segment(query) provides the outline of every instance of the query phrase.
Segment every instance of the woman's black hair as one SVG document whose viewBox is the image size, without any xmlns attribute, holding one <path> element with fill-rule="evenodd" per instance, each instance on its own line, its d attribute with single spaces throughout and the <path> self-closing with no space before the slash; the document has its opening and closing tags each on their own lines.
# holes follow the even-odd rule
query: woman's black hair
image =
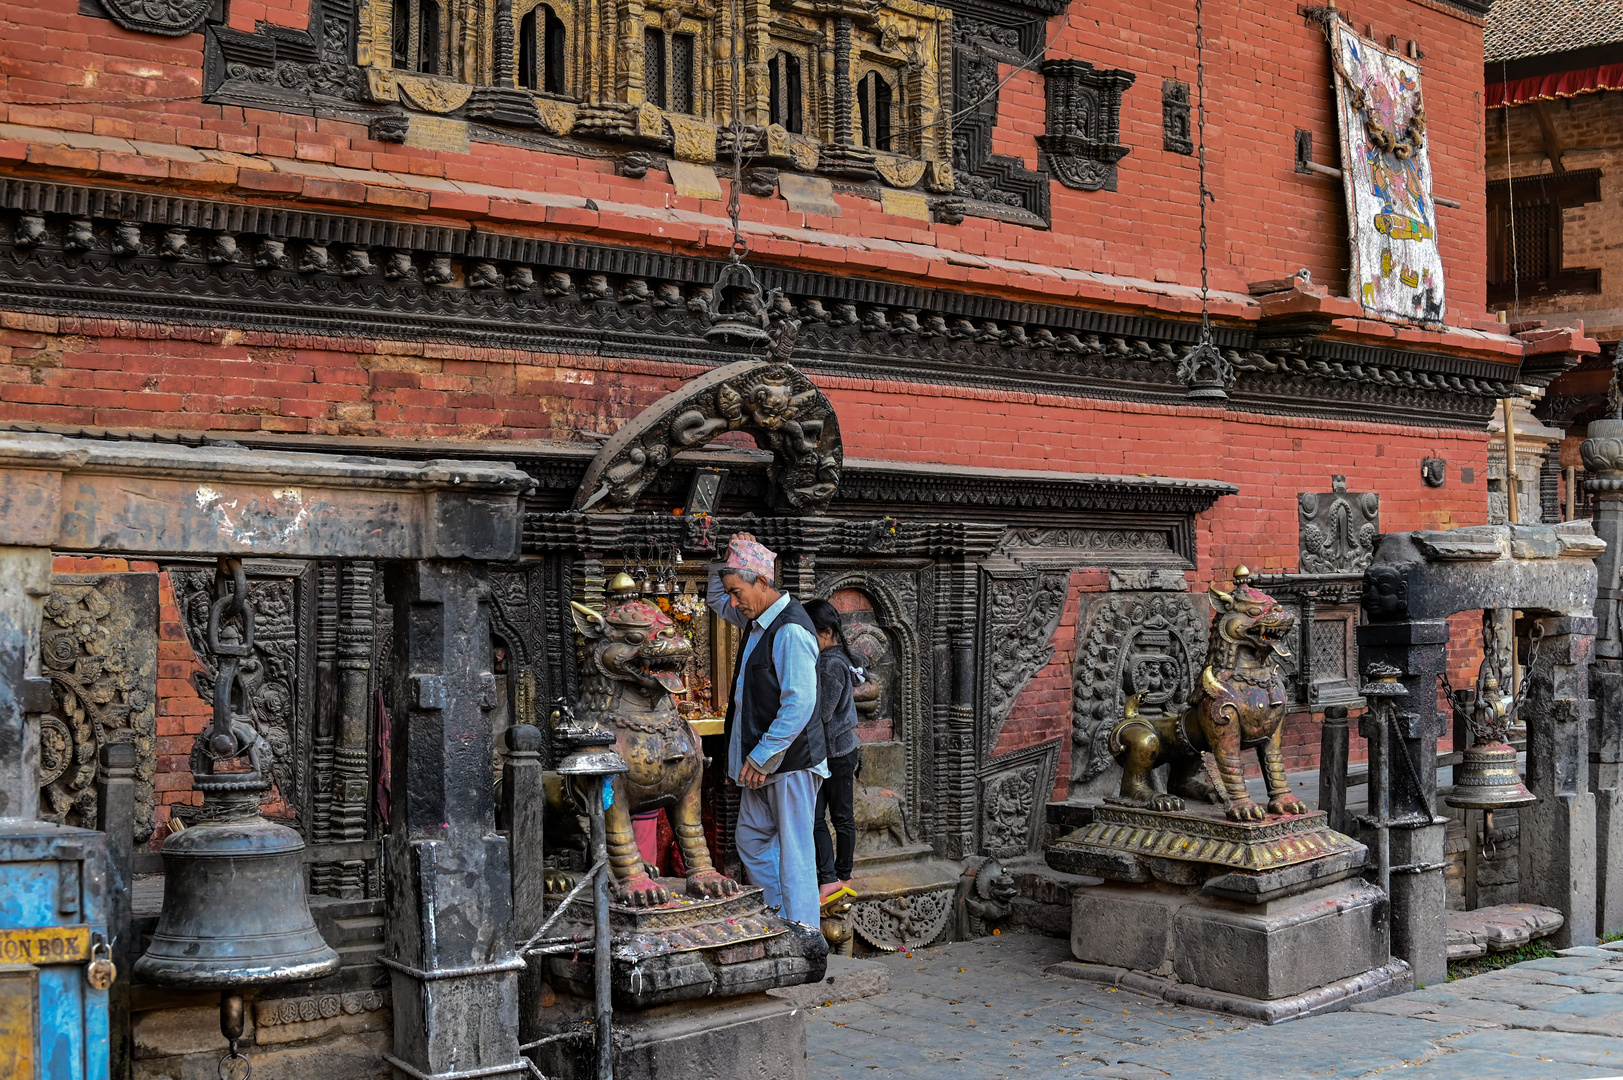
<svg viewBox="0 0 1623 1080">
<path fill-rule="evenodd" d="M 861 667 L 845 638 L 838 610 L 828 600 L 814 599 L 805 602 L 803 607 L 818 634 L 828 630 L 834 634 L 836 642 L 843 652 L 849 665 L 854 668 Z"/>
</svg>

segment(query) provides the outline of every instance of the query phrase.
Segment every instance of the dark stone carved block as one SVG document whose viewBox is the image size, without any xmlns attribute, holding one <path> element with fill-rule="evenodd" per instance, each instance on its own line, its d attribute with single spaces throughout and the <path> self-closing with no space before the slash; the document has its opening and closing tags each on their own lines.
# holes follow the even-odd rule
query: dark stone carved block
<svg viewBox="0 0 1623 1080">
<path fill-rule="evenodd" d="M 215 8 L 215 0 L 166 0 L 160 3 L 149 0 L 100 0 L 101 7 L 112 20 L 126 30 L 171 37 L 180 37 L 197 31 Z"/>
<path fill-rule="evenodd" d="M 1321 574 L 1362 573 L 1370 564 L 1376 537 L 1379 533 L 1379 496 L 1375 493 L 1347 493 L 1344 477 L 1336 476 L 1330 493 L 1299 493 L 1300 567 L 1302 573 Z"/>
<path fill-rule="evenodd" d="M 1182 592 L 1115 592 L 1090 596 L 1091 606 L 1080 619 L 1073 671 L 1071 779 L 1083 783 L 1103 774 L 1114 762 L 1108 746 L 1110 732 L 1124 716 L 1128 696 L 1141 692 L 1140 713 L 1147 716 L 1165 716 L 1185 709 L 1206 650 L 1206 622 L 1189 594 Z"/>
<path fill-rule="evenodd" d="M 1053 656 L 1053 636 L 1062 616 L 1069 589 L 1069 571 L 1046 570 L 1017 576 L 988 578 L 984 595 L 985 631 L 983 651 L 986 672 L 983 707 L 985 752 L 990 754 L 1020 692 Z"/>
<path fill-rule="evenodd" d="M 1121 97 L 1137 78 L 1133 73 L 1116 69 L 1098 69 L 1090 62 L 1074 60 L 1045 61 L 1040 68 L 1046 80 L 1046 134 L 1038 138 L 1046 166 L 1066 186 L 1083 190 L 1117 190 L 1117 163 L 1130 152 L 1119 140 L 1119 121 Z"/>
<path fill-rule="evenodd" d="M 1162 96 L 1164 147 L 1167 151 L 1187 155 L 1193 154 L 1195 148 L 1192 138 L 1190 95 L 1188 84 L 1174 79 L 1165 79 L 1163 83 Z"/>
<path fill-rule="evenodd" d="M 992 134 L 997 122 L 1000 65 L 1029 66 L 1033 54 L 1042 48 L 1042 22 L 1010 26 L 993 21 L 991 13 L 978 13 L 953 20 L 953 90 L 957 111 L 953 131 L 954 194 L 960 199 L 1030 214 L 1047 224 L 1049 215 L 1048 174 L 1027 170 L 1018 159 L 992 154 Z M 985 213 L 984 209 L 960 202 L 948 209 L 949 219 L 958 215 L 959 208 Z"/>
<path fill-rule="evenodd" d="M 136 751 L 134 838 L 143 843 L 153 832 L 158 577 L 150 573 L 114 573 L 103 575 L 55 575 L 44 607 L 40 661 L 53 689 L 53 708 L 39 717 L 41 817 L 59 823 L 104 830 L 120 827 L 118 822 L 98 822 L 95 785 L 100 748 L 109 742 L 129 742 Z"/>
<path fill-rule="evenodd" d="M 1053 741 L 1019 749 L 988 761 L 980 772 L 980 852 L 997 858 L 1008 859 L 1036 853 L 1041 848 L 1046 805 L 1051 797 L 1056 776 L 1060 741 Z"/>
</svg>

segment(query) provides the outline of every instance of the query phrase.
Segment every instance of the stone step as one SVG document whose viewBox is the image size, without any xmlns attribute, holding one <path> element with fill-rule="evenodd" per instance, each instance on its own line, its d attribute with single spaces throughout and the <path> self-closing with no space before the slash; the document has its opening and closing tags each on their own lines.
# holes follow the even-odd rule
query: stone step
<svg viewBox="0 0 1623 1080">
<path fill-rule="evenodd" d="M 1447 953 L 1449 961 L 1478 957 L 1490 952 L 1504 952 L 1513 950 L 1533 940 L 1551 935 L 1563 925 L 1564 919 L 1560 912 L 1551 908 L 1527 904 L 1507 904 L 1480 908 L 1470 911 L 1450 911 L 1446 913 Z"/>
<path fill-rule="evenodd" d="M 856 959 L 832 954 L 828 959 L 827 973 L 821 982 L 771 989 L 767 993 L 803 1008 L 812 1008 L 872 997 L 887 992 L 890 986 L 889 969 L 880 961 Z"/>
</svg>

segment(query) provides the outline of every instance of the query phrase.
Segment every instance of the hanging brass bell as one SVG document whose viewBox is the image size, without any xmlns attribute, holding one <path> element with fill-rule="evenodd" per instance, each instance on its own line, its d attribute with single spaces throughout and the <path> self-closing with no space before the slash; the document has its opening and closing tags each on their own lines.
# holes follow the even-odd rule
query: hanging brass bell
<svg viewBox="0 0 1623 1080">
<path fill-rule="evenodd" d="M 204 797 L 201 819 L 167 837 L 161 850 L 165 869 L 164 898 L 158 924 L 146 953 L 134 963 L 134 973 L 140 980 L 169 986 L 228 989 L 325 976 L 339 969 L 340 957 L 325 942 L 315 924 L 307 902 L 302 839 L 296 831 L 262 818 L 258 811 L 259 800 L 269 788 L 270 750 L 245 711 L 237 657 L 221 656 L 215 691 L 215 722 L 199 735 L 193 751 L 194 786 Z M 214 771 L 222 761 L 247 759 L 248 771 Z"/>
<path fill-rule="evenodd" d="M 236 987 L 325 976 L 337 970 L 341 960 L 316 928 L 306 896 L 302 840 L 296 831 L 255 815 L 244 819 L 194 825 L 167 837 L 162 849 L 165 871 L 164 905 L 149 948 L 133 967 L 140 980 L 164 985 L 203 988 Z"/>
<path fill-rule="evenodd" d="M 1465 809 L 1493 810 L 1525 805 L 1536 801 L 1536 796 L 1525 787 L 1518 772 L 1516 749 L 1505 742 L 1491 742 L 1465 748 L 1453 791 L 1443 798 L 1449 806 Z"/>
<path fill-rule="evenodd" d="M 705 340 L 715 343 L 752 347 L 767 344 L 772 340 L 768 330 L 769 321 L 763 301 L 760 286 L 752 272 L 736 253 L 723 269 L 711 289 L 709 308 L 712 324 L 704 333 Z"/>
</svg>

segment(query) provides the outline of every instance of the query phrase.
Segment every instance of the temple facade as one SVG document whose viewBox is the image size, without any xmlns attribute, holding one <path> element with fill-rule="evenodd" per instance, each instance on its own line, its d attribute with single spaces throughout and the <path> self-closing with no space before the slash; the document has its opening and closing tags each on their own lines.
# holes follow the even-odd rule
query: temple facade
<svg viewBox="0 0 1623 1080">
<path fill-rule="evenodd" d="M 740 530 L 777 552 L 785 589 L 832 600 L 875 679 L 862 713 L 855 947 L 893 951 L 973 930 L 956 905 L 967 859 L 997 858 L 1019 886 L 1012 923 L 1070 933 L 1065 886 L 1040 864 L 1049 822 L 1120 783 L 1107 738 L 1133 694 L 1150 715 L 1182 708 L 1207 649 L 1208 589 L 1240 566 L 1294 613 L 1284 758 L 1292 770 L 1316 765 L 1324 710 L 1358 708 L 1359 584 L 1381 533 L 1486 524 L 1495 506 L 1489 424 L 1598 349 L 1580 326 L 1524 328 L 1498 320 L 1481 102 L 1484 5 L 1472 0 L 1371 0 L 1352 10 L 1205 4 L 1070 4 L 1057 0 L 718 0 L 172 0 L 51 0 L 1 6 L 6 103 L 0 145 L 0 415 L 7 432 L 122 455 L 119 476 L 170 476 L 218 453 L 294 500 L 310 454 L 352 471 L 366 463 L 443 475 L 500 464 L 518 523 L 512 552 L 479 555 L 488 641 L 468 644 L 495 687 L 484 709 L 492 838 L 515 826 L 497 811 L 510 728 L 534 727 L 553 767 L 552 730 L 579 700 L 586 648 L 570 604 L 601 611 L 621 571 L 693 644 L 675 705 L 706 739 L 718 737 L 737 637 L 702 607 L 705 568 Z M 237 531 L 257 633 L 239 685 L 275 763 L 263 813 L 303 836 L 316 923 L 344 960 L 339 974 L 251 999 L 253 1054 L 287 1075 L 386 1075 L 409 1057 L 390 989 L 404 908 L 381 852 L 413 800 L 397 679 L 410 595 L 394 562 L 359 543 L 256 556 L 256 522 L 294 518 L 220 497 L 218 519 Z M 56 699 L 40 723 L 39 816 L 129 836 L 132 937 L 149 933 L 162 898 L 160 844 L 198 816 L 193 744 L 209 720 L 218 668 L 208 645 L 215 565 L 207 546 L 120 544 L 89 528 L 58 541 L 42 644 Z M 211 998 L 134 984 L 123 1023 L 132 1075 L 169 1078 L 216 1056 Z M 113 742 L 136 748 L 128 820 L 98 820 L 98 754 Z M 736 790 L 706 778 L 706 842 L 730 869 Z M 1373 175 L 1361 150 L 1386 138 L 1427 164 Z M 578 836 L 546 849 L 549 869 L 586 870 Z"/>
</svg>

